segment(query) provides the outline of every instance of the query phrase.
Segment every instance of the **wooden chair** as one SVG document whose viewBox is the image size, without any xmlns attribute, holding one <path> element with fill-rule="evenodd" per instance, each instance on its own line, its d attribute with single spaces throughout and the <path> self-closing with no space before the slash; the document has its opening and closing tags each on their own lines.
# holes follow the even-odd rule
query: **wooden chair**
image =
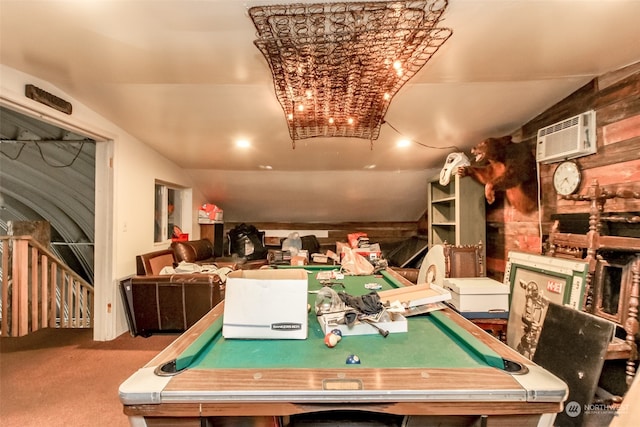
<svg viewBox="0 0 640 427">
<path fill-rule="evenodd" d="M 448 278 L 479 277 L 485 276 L 484 267 L 484 254 L 482 242 L 477 245 L 463 245 L 459 246 L 448 244 L 446 241 L 441 244 L 436 244 L 431 247 L 422 261 L 417 278 L 417 283 L 434 283 L 441 287 L 443 279 Z"/>
<path fill-rule="evenodd" d="M 615 337 L 609 346 L 606 360 L 626 359 L 626 379 L 627 385 L 631 384 L 636 373 L 636 362 L 638 358 L 638 348 L 635 338 L 639 330 L 638 309 L 640 302 L 640 244 L 640 238 L 604 234 L 605 224 L 614 223 L 640 224 L 640 217 L 634 213 L 606 213 L 605 205 L 608 200 L 613 199 L 620 205 L 632 199 L 640 199 L 640 193 L 622 189 L 614 191 L 600 187 L 598 180 L 593 180 L 584 195 L 578 194 L 560 197 L 563 199 L 578 202 L 588 202 L 589 219 L 588 231 L 583 234 L 566 233 L 560 232 L 559 221 L 555 222 L 549 234 L 549 249 L 546 255 L 582 259 L 589 263 L 589 274 L 587 279 L 584 311 L 613 321 L 625 330 L 625 339 Z M 602 270 L 607 268 L 608 262 L 603 258 L 602 251 L 631 255 L 635 260 L 627 264 L 626 279 L 620 282 L 620 301 L 624 303 L 619 308 L 617 315 L 613 317 L 600 309 L 598 298 L 604 291 L 606 275 Z"/>
<path fill-rule="evenodd" d="M 445 278 L 458 278 L 481 277 L 485 277 L 483 244 L 480 242 L 476 245 L 462 245 L 458 246 L 449 244 L 444 242 L 443 247 L 445 267 Z M 468 317 L 468 319 L 488 333 L 494 336 L 503 342 L 506 342 L 506 338 L 508 319 L 496 317 L 481 318 Z"/>
<path fill-rule="evenodd" d="M 445 277 L 449 278 L 477 277 L 481 277 L 485 276 L 483 246 L 481 241 L 476 245 L 462 245 L 458 246 L 449 244 L 445 241 L 443 245 L 445 264 Z"/>
</svg>

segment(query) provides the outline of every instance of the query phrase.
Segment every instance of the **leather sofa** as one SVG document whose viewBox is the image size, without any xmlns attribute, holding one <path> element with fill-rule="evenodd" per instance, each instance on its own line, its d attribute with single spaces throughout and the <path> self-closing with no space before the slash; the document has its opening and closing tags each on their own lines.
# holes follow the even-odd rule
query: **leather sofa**
<svg viewBox="0 0 640 427">
<path fill-rule="evenodd" d="M 171 248 L 175 254 L 176 262 L 186 262 L 200 264 L 211 264 L 215 262 L 213 243 L 207 239 L 199 239 L 201 240 L 178 241 L 171 242 Z"/>
<path fill-rule="evenodd" d="M 173 242 L 171 248 L 147 253 L 136 256 L 136 274 L 140 276 L 159 275 L 164 267 L 175 267 L 180 261 L 202 265 L 207 264 L 215 264 L 219 267 L 228 267 L 234 269 L 238 268 L 238 260 L 226 258 L 214 258 L 211 251 L 212 245 L 210 241 L 206 239 L 201 240 Z"/>
<path fill-rule="evenodd" d="M 136 275 L 121 281 L 120 287 L 130 332 L 134 336 L 147 336 L 159 332 L 182 332 L 189 328 L 224 298 L 226 277 L 213 273 L 199 273 L 160 275 L 164 267 L 172 267 L 183 261 L 188 263 L 205 264 L 215 264 L 218 268 L 222 267 L 250 269 L 258 268 L 266 264 L 267 260 L 249 261 L 233 258 L 213 258 L 213 244 L 207 239 L 173 242 L 170 248 L 136 256 Z"/>
<path fill-rule="evenodd" d="M 140 335 L 146 337 L 158 332 L 183 332 L 194 324 L 212 308 L 224 299 L 224 280 L 217 274 L 199 274 L 151 275 L 134 276 L 123 280 L 120 284 L 121 295 L 125 304 L 128 326 L 132 336 Z"/>
<path fill-rule="evenodd" d="M 214 252 L 213 243 L 207 239 L 199 239 L 201 240 L 181 241 L 176 241 L 172 242 L 171 247 L 175 254 L 175 258 L 178 263 L 182 261 L 201 265 L 206 264 L 215 264 L 219 267 L 229 267 L 233 269 L 256 269 L 268 264 L 267 259 L 248 261 L 244 258 L 235 256 L 231 257 L 214 257 Z"/>
<path fill-rule="evenodd" d="M 158 332 L 182 332 L 189 328 L 224 298 L 224 287 L 225 279 L 214 273 L 202 273 L 161 275 L 160 273 L 164 267 L 173 267 L 181 261 L 203 264 L 213 263 L 211 242 L 205 239 L 200 240 L 176 242 L 169 248 L 136 256 L 136 275 L 121 281 L 120 287 L 130 332 L 134 336 L 148 336 Z"/>
<path fill-rule="evenodd" d="M 138 276 L 153 275 L 159 275 L 162 269 L 167 266 L 174 266 L 176 263 L 176 257 L 173 249 L 165 249 L 136 256 L 136 273 Z"/>
</svg>

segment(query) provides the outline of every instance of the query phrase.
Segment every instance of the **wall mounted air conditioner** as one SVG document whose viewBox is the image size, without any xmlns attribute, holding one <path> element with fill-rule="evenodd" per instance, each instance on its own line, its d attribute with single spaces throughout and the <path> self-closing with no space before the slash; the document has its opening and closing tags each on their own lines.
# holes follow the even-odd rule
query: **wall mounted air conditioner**
<svg viewBox="0 0 640 427">
<path fill-rule="evenodd" d="M 537 141 L 536 160 L 541 163 L 548 163 L 560 160 L 569 159 L 596 153 L 596 144 L 595 111 L 591 110 L 586 112 L 538 130 Z"/>
</svg>

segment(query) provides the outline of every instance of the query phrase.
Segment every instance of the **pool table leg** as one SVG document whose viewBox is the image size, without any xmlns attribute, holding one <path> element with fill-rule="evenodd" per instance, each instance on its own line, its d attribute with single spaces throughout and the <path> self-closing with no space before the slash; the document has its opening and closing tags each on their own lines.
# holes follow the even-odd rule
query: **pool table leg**
<svg viewBox="0 0 640 427">
<path fill-rule="evenodd" d="M 129 423 L 131 427 L 147 427 L 147 423 L 145 418 L 142 416 L 129 416 L 128 419 L 129 419 Z"/>
</svg>

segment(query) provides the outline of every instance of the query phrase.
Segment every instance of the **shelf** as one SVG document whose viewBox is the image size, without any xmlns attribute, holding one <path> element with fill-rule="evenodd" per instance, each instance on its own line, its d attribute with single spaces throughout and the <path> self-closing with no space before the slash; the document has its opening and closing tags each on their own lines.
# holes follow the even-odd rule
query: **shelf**
<svg viewBox="0 0 640 427">
<path fill-rule="evenodd" d="M 432 204 L 445 203 L 455 201 L 455 196 L 451 196 L 453 197 L 448 197 L 435 200 L 432 201 Z"/>
<path fill-rule="evenodd" d="M 476 182 L 471 178 L 462 178 L 456 175 L 446 186 L 440 185 L 439 176 L 432 179 L 428 184 L 428 201 L 427 212 L 429 245 L 448 243 L 454 245 L 474 245 L 485 241 L 485 235 L 486 231 L 484 187 Z"/>
</svg>

